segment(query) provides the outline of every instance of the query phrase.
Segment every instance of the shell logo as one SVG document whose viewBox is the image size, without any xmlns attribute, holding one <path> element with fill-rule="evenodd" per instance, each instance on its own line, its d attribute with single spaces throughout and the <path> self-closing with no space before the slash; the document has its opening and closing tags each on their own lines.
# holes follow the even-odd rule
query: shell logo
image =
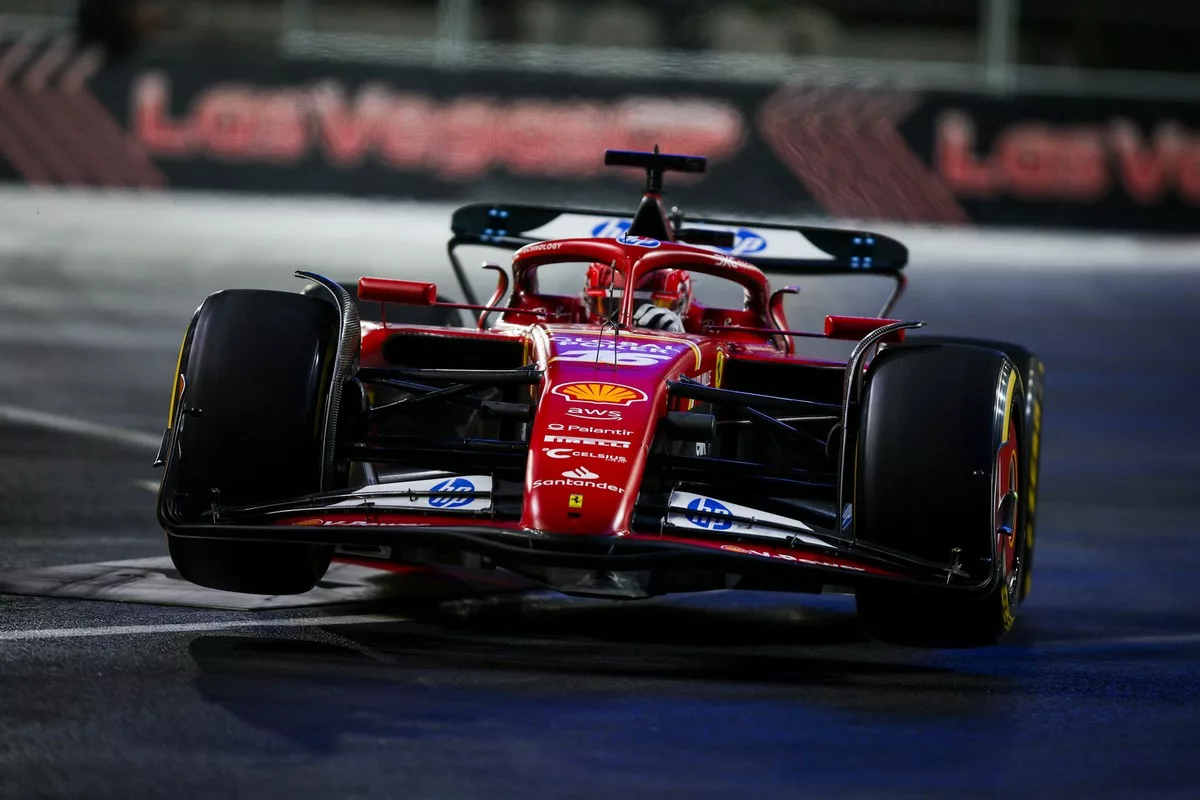
<svg viewBox="0 0 1200 800">
<path fill-rule="evenodd" d="M 637 402 L 647 401 L 647 394 L 639 389 L 618 384 L 591 382 L 576 382 L 562 385 L 554 388 L 553 393 L 578 402 L 627 406 Z"/>
</svg>

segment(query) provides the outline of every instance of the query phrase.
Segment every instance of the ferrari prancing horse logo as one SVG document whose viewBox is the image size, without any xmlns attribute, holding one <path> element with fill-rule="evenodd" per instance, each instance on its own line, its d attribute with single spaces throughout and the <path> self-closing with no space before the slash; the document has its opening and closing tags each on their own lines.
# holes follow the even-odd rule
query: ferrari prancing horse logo
<svg viewBox="0 0 1200 800">
<path fill-rule="evenodd" d="M 647 394 L 639 389 L 618 384 L 585 382 L 577 382 L 564 384 L 553 389 L 554 393 L 572 400 L 583 403 L 589 403 L 628 406 L 636 402 L 642 402 L 647 400 Z"/>
</svg>

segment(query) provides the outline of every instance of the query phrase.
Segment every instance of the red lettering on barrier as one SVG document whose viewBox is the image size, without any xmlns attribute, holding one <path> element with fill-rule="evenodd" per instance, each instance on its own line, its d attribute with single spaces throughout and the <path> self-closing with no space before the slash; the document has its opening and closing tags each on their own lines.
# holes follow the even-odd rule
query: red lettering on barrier
<svg viewBox="0 0 1200 800">
<path fill-rule="evenodd" d="M 996 159 L 1005 183 L 1014 194 L 1029 199 L 1060 198 L 1088 202 L 1100 199 L 1107 193 L 1110 184 L 1104 149 L 1097 132 L 1085 128 L 1059 132 L 1039 123 L 1013 127 L 1003 134 L 997 145 Z"/>
<path fill-rule="evenodd" d="M 935 167 L 954 192 L 986 196 L 992 193 L 992 181 L 988 165 L 979 161 L 974 154 L 974 127 L 965 115 L 953 111 L 944 115 L 939 121 L 934 151 Z"/>
<path fill-rule="evenodd" d="M 438 146 L 430 149 L 433 156 L 432 167 L 443 177 L 451 179 L 463 179 L 482 174 L 488 170 L 492 157 L 492 138 L 495 133 L 497 120 L 489 103 L 483 100 L 471 99 L 462 99 L 454 102 L 440 113 L 435 127 Z"/>
<path fill-rule="evenodd" d="M 1142 136 L 1136 125 L 1130 120 L 1115 120 L 1111 126 L 1110 140 L 1117 157 L 1125 189 L 1136 202 L 1146 205 L 1158 202 L 1167 190 L 1169 173 L 1174 172 L 1180 145 L 1178 131 L 1160 127 L 1153 149 L 1144 147 Z"/>
<path fill-rule="evenodd" d="M 552 161 L 555 176 L 571 176 L 590 177 L 599 173 L 604 169 L 601 159 L 595 154 L 604 151 L 606 134 L 605 125 L 606 111 L 602 106 L 590 103 L 576 103 L 560 109 L 553 124 L 559 125 L 557 158 Z"/>
<path fill-rule="evenodd" d="M 1014 194 L 1030 198 L 1046 197 L 1054 194 L 1057 183 L 1055 143 L 1052 136 L 1044 126 L 1024 125 L 1011 128 L 1002 134 L 997 142 L 995 160 L 1004 181 Z"/>
<path fill-rule="evenodd" d="M 264 158 L 273 162 L 284 164 L 293 163 L 303 158 L 309 147 L 311 138 L 307 124 L 306 99 L 299 91 L 284 91 L 267 97 L 262 100 L 255 137 L 255 151 Z"/>
<path fill-rule="evenodd" d="M 1147 205 L 1158 202 L 1173 188 L 1184 202 L 1200 205 L 1200 139 L 1184 132 L 1177 123 L 1164 123 L 1157 126 L 1152 146 L 1147 145 L 1137 127 L 1127 120 L 1115 120 L 1105 128 L 1099 125 L 1079 125 L 1058 129 L 1044 123 L 1023 123 L 1006 128 L 996 136 L 991 153 L 975 154 L 975 132 L 970 120 L 960 112 L 950 112 L 939 118 L 935 135 L 935 165 L 942 178 L 959 194 L 985 197 L 1004 192 L 1029 200 L 1067 200 L 1091 203 L 1105 198 L 1115 182 L 1137 203 Z"/>
<path fill-rule="evenodd" d="M 1098 201 L 1109 193 L 1112 182 L 1103 141 L 1098 131 L 1087 128 L 1081 128 L 1064 134 L 1061 144 L 1063 156 L 1061 177 L 1064 196 L 1081 201 Z"/>
<path fill-rule="evenodd" d="M 197 101 L 194 115 L 193 132 L 197 140 L 205 146 L 208 151 L 219 158 L 243 160 L 254 156 L 257 110 L 249 90 L 238 87 L 228 87 L 205 92 Z"/>
<path fill-rule="evenodd" d="M 736 151 L 743 144 L 744 128 L 740 113 L 730 106 L 705 99 L 683 100 L 665 100 L 661 98 L 640 97 L 623 101 L 616 109 L 609 132 L 608 140 L 615 143 L 606 145 L 615 148 L 648 150 L 658 143 L 665 152 L 704 153 L 712 160 L 721 160 Z M 685 174 L 675 176 L 676 181 L 685 180 L 690 176 Z"/>
<path fill-rule="evenodd" d="M 337 82 L 330 81 L 319 84 L 312 92 L 312 102 L 325 155 L 336 167 L 359 167 L 366 158 L 376 136 L 380 120 L 390 105 L 386 89 L 380 86 L 370 85 L 361 90 L 352 108 L 348 107 L 342 87 Z"/>
<path fill-rule="evenodd" d="M 204 154 L 220 158 L 292 163 L 318 154 L 335 167 L 357 169 L 373 160 L 399 170 L 426 170 L 450 180 L 469 179 L 500 167 L 518 175 L 579 178 L 596 174 L 602 167 L 596 153 L 607 147 L 650 147 L 654 144 L 684 152 L 703 152 L 714 162 L 729 157 L 743 144 L 745 121 L 736 108 L 717 101 L 640 97 L 613 104 L 598 102 L 561 103 L 538 99 L 508 103 L 492 97 L 457 98 L 444 104 L 421 94 L 396 93 L 380 83 L 365 85 L 350 98 L 340 82 L 325 81 L 308 88 L 268 90 L 229 84 L 210 87 L 195 100 L 190 111 L 177 120 L 170 118 L 170 85 L 162 74 L 150 73 L 136 81 L 132 114 L 136 136 L 151 152 L 177 157 Z M 639 179 L 632 171 L 612 173 L 631 180 Z"/>
<path fill-rule="evenodd" d="M 394 99 L 391 109 L 382 121 L 379 137 L 379 149 L 381 157 L 387 164 L 402 170 L 418 170 L 425 161 L 431 142 L 430 132 L 436 113 L 432 103 L 428 99 L 415 95 L 401 95 Z"/>
<path fill-rule="evenodd" d="M 1193 140 L 1189 145 L 1180 155 L 1177 162 L 1178 174 L 1178 189 L 1180 197 L 1186 202 L 1193 205 L 1200 204 L 1200 143 Z"/>
<path fill-rule="evenodd" d="M 552 104 L 544 101 L 523 101 L 513 105 L 503 121 L 501 128 L 495 131 L 495 156 L 509 167 L 516 174 L 534 176 L 541 174 L 544 169 L 548 151 L 555 149 L 556 138 L 553 126 L 558 125 L 560 116 Z"/>
<path fill-rule="evenodd" d="M 157 153 L 174 157 L 185 157 L 200 151 L 225 160 L 249 160 L 260 159 L 289 164 L 304 157 L 310 146 L 304 96 L 293 91 L 262 94 L 254 92 L 252 88 L 226 85 L 206 91 L 197 98 L 192 113 L 177 122 L 169 116 L 169 82 L 160 75 L 151 75 L 139 81 L 134 90 L 134 133 L 147 148 Z"/>
<path fill-rule="evenodd" d="M 147 149 L 166 156 L 179 157 L 189 155 L 192 149 L 187 122 L 179 124 L 170 119 L 169 107 L 170 85 L 168 79 L 160 73 L 151 73 L 137 82 L 133 98 L 134 108 L 133 128 L 135 136 Z"/>
</svg>

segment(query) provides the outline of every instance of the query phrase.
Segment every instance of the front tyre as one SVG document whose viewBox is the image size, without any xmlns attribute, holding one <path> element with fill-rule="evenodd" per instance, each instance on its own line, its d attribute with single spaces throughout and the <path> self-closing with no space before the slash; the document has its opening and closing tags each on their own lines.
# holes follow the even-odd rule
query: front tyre
<svg viewBox="0 0 1200 800">
<path fill-rule="evenodd" d="M 1020 426 L 1022 451 L 1020 466 L 1020 495 L 1023 506 L 1019 531 L 1021 541 L 1022 569 L 1020 600 L 1024 601 L 1031 591 L 1035 556 L 1035 529 L 1040 467 L 1040 446 L 1044 397 L 1045 367 L 1040 358 L 1026 347 L 1010 342 L 986 339 L 935 335 L 909 336 L 904 347 L 928 344 L 951 344 L 983 347 L 1002 352 L 1013 362 L 1021 376 L 1024 392 L 1024 404 L 1021 410 L 1022 422 Z"/>
<path fill-rule="evenodd" d="M 164 501 L 183 519 L 199 519 L 214 502 L 224 507 L 267 503 L 320 492 L 325 420 L 331 371 L 336 357 L 338 320 L 335 306 L 310 296 L 263 290 L 221 291 L 207 298 L 195 316 L 181 356 L 183 403 L 174 410 L 173 426 L 178 426 L 178 446 L 168 462 Z M 270 595 L 297 594 L 311 590 L 327 571 L 332 555 L 332 547 L 294 543 L 275 543 L 185 538 L 168 532 L 169 553 L 181 576 L 192 583 L 224 591 Z"/>
<path fill-rule="evenodd" d="M 868 374 L 858 441 L 854 516 L 857 538 L 937 563 L 958 563 L 969 581 L 985 588 L 978 596 L 956 596 L 897 588 L 862 590 L 857 595 L 858 611 L 873 639 L 908 646 L 957 648 L 993 645 L 1011 629 L 1020 595 L 1023 564 L 1021 529 L 1023 505 L 1020 501 L 1024 393 L 1021 377 L 1010 358 L 998 350 L 954 344 L 930 344 L 890 349 L 880 354 Z"/>
</svg>

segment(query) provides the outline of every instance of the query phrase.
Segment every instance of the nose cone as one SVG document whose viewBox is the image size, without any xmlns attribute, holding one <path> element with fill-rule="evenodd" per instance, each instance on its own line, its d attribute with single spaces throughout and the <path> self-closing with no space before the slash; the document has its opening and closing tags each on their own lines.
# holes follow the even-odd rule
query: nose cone
<svg viewBox="0 0 1200 800">
<path fill-rule="evenodd" d="M 691 342 L 630 334 L 600 336 L 592 333 L 552 334 L 546 346 L 545 384 L 531 434 L 523 525 L 546 533 L 590 535 L 619 535 L 627 533 L 658 418 L 666 408 L 666 379 L 698 364 L 698 351 Z"/>
</svg>

